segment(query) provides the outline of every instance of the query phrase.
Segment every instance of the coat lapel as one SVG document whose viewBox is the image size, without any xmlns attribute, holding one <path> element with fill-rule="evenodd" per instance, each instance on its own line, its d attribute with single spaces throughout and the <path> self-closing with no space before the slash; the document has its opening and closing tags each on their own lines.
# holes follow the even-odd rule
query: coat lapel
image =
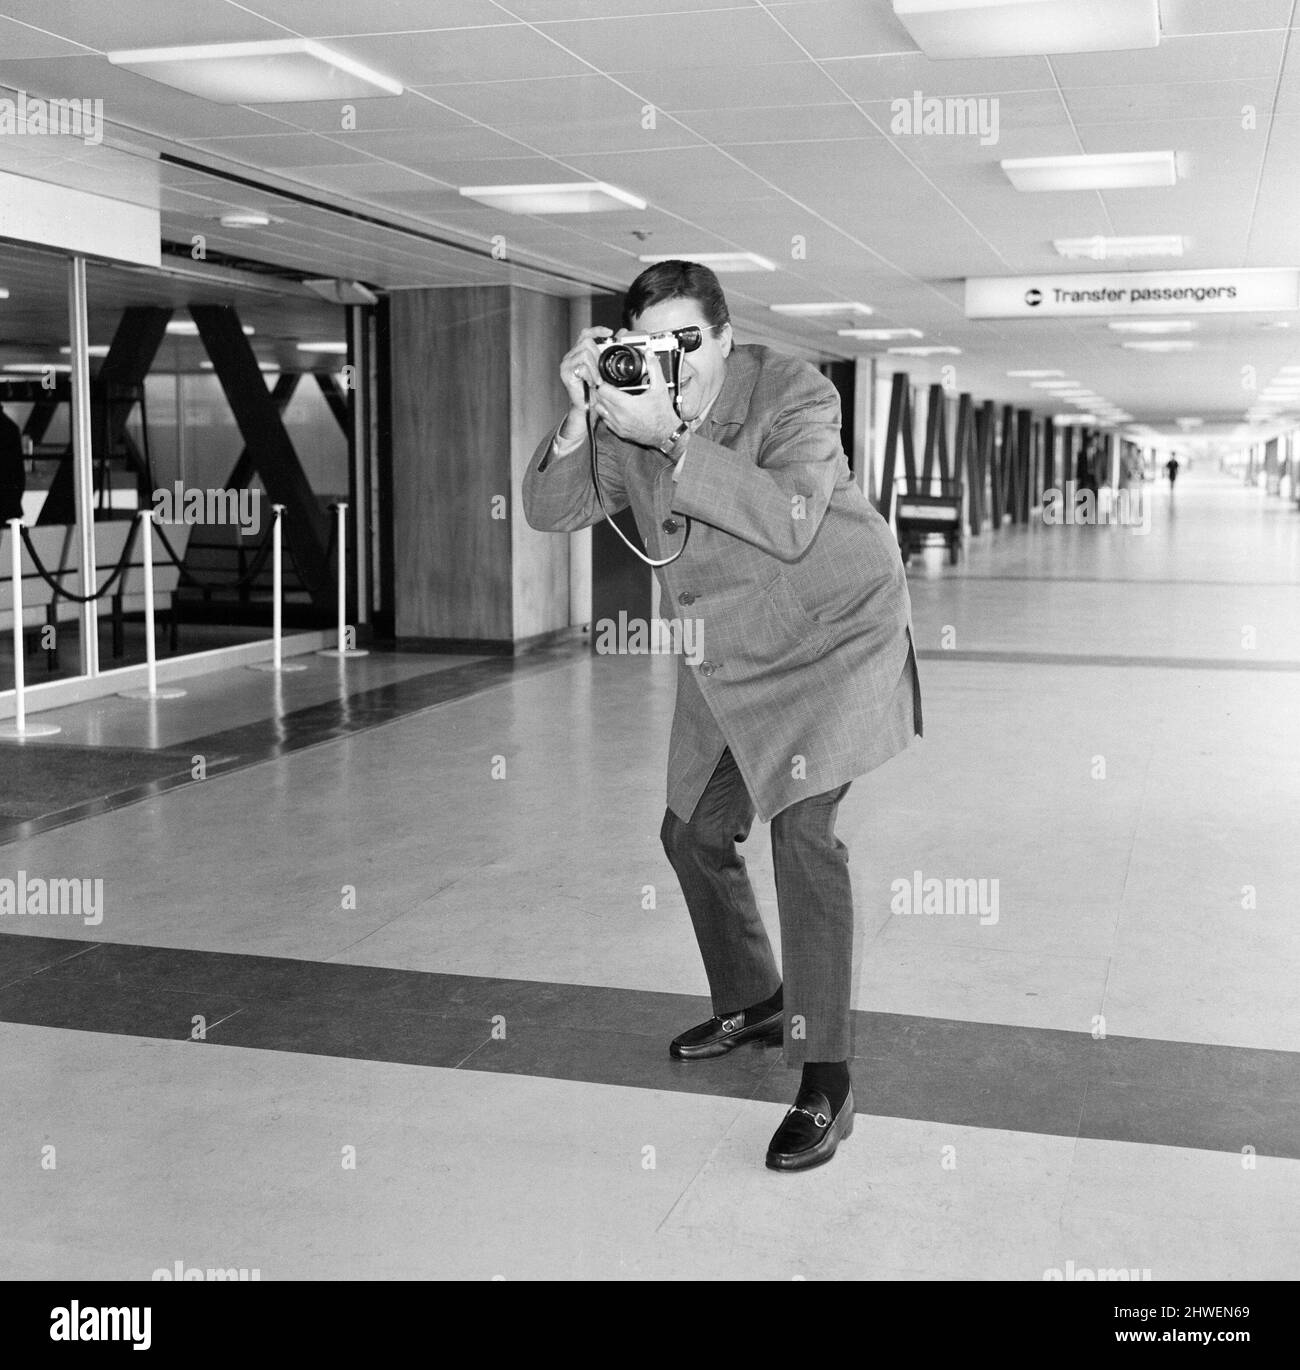
<svg viewBox="0 0 1300 1370">
<path fill-rule="evenodd" d="M 727 362 L 723 384 L 703 426 L 704 436 L 711 440 L 722 441 L 726 436 L 744 423 L 749 413 L 750 404 L 758 373 L 758 362 L 749 346 L 735 346 Z"/>
</svg>

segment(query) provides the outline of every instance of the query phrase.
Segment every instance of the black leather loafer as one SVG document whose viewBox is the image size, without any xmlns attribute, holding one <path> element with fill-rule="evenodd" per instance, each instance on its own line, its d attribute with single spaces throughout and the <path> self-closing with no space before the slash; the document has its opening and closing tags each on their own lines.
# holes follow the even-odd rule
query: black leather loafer
<svg viewBox="0 0 1300 1370">
<path fill-rule="evenodd" d="M 838 1114 L 831 1116 L 829 1103 L 824 1094 L 813 1088 L 801 1089 L 794 1104 L 772 1138 L 766 1158 L 767 1167 L 775 1170 L 792 1171 L 805 1169 L 820 1165 L 831 1159 L 840 1140 L 851 1135 L 854 1121 L 854 1101 L 851 1087 Z"/>
<path fill-rule="evenodd" d="M 717 1058 L 746 1043 L 758 1042 L 779 1045 L 783 1038 L 783 1009 L 762 1019 L 748 1021 L 747 1011 L 742 1010 L 727 1017 L 714 1017 L 707 1022 L 688 1029 L 672 1041 L 669 1048 L 672 1059 L 687 1061 Z"/>
</svg>

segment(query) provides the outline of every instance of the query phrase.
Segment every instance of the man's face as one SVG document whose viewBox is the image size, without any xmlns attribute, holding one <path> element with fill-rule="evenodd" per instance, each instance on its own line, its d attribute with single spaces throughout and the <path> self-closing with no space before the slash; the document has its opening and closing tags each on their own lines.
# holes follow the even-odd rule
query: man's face
<svg viewBox="0 0 1300 1370">
<path fill-rule="evenodd" d="M 721 388 L 725 373 L 725 365 L 732 346 L 732 331 L 729 323 L 712 332 L 699 302 L 690 298 L 676 298 L 650 307 L 633 320 L 633 332 L 661 333 L 691 326 L 700 327 L 702 335 L 701 345 L 694 351 L 681 355 L 679 411 L 684 420 L 694 420 L 711 403 Z"/>
</svg>

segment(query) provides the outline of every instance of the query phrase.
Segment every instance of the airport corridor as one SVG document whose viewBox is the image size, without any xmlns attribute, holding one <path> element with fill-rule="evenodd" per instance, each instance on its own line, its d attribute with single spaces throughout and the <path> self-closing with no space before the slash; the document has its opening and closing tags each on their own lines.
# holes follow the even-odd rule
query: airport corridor
<svg viewBox="0 0 1300 1370">
<path fill-rule="evenodd" d="M 42 714 L 65 731 L 51 741 L 0 744 L 6 777 L 0 871 L 103 881 L 97 920 L 17 914 L 0 919 L 0 1059 L 5 1279 L 147 1279 L 158 1269 L 219 1267 L 283 1279 L 1072 1279 L 1100 1268 L 1155 1279 L 1273 1278 L 1300 1262 L 1300 995 L 1294 819 L 1300 808 L 1300 514 L 1200 461 L 1176 485 L 1145 484 L 1149 527 L 1013 525 L 972 538 L 958 567 L 926 552 L 908 568 L 925 705 L 925 739 L 852 785 L 839 814 L 856 897 L 854 1131 L 830 1164 L 808 1174 L 773 1175 L 761 1158 L 795 1081 L 775 1048 L 747 1047 L 713 1063 L 670 1061 L 668 1040 L 709 1012 L 705 978 L 681 894 L 658 840 L 676 663 L 661 655 L 597 655 L 581 640 L 510 658 L 376 653 L 279 678 L 236 669 L 194 679 L 183 701 L 98 700 Z M 774 946 L 779 946 L 767 826 L 758 823 L 743 848 Z M 975 882 L 975 904 L 954 908 L 953 886 Z"/>
</svg>

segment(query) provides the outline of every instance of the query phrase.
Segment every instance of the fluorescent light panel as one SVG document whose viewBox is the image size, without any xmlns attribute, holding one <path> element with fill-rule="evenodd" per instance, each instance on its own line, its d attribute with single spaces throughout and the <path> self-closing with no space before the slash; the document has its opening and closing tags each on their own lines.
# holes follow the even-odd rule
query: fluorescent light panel
<svg viewBox="0 0 1300 1370">
<path fill-rule="evenodd" d="M 1041 369 L 1008 370 L 1007 376 L 1013 378 L 1035 378 L 1064 377 L 1064 372 L 1059 370 Z"/>
<path fill-rule="evenodd" d="M 806 303 L 778 304 L 770 306 L 771 310 L 780 314 L 797 317 L 871 316 L 874 312 L 871 306 L 858 302 L 837 302 L 821 303 Z"/>
<path fill-rule="evenodd" d="M 775 271 L 775 264 L 765 258 L 750 252 L 677 252 L 671 253 L 639 255 L 638 261 L 649 264 L 665 261 L 680 260 L 706 265 L 719 273 L 730 272 Z"/>
<path fill-rule="evenodd" d="M 495 209 L 514 214 L 551 214 L 611 212 L 631 209 L 644 210 L 647 206 L 646 200 L 605 182 L 588 182 L 459 187 L 459 194 Z"/>
<path fill-rule="evenodd" d="M 886 342 L 903 338 L 920 338 L 924 336 L 923 331 L 911 328 L 881 329 L 865 328 L 837 329 L 838 336 L 865 341 Z"/>
<path fill-rule="evenodd" d="M 1198 325 L 1192 320 L 1121 320 L 1108 322 L 1108 329 L 1118 332 L 1149 334 L 1164 334 L 1190 332 Z"/>
<path fill-rule="evenodd" d="M 1123 237 L 1109 237 L 1098 235 L 1093 237 L 1056 239 L 1052 243 L 1059 255 L 1069 258 L 1085 258 L 1099 261 L 1138 257 L 1182 257 L 1184 248 L 1184 238 L 1176 235 L 1150 235 Z"/>
<path fill-rule="evenodd" d="M 1161 37 L 1157 0 L 893 0 L 894 13 L 917 45 L 931 59 L 979 58 L 1093 52 L 1156 47 Z"/>
<path fill-rule="evenodd" d="M 296 349 L 301 352 L 311 352 L 326 353 L 342 355 L 347 353 L 347 342 L 339 341 L 314 341 L 296 343 Z"/>
<path fill-rule="evenodd" d="M 1096 190 L 1173 186 L 1178 180 L 1175 154 L 1171 151 L 1076 155 L 1001 160 L 1000 165 L 1015 189 L 1025 192 Z"/>
<path fill-rule="evenodd" d="M 1194 341 L 1169 339 L 1170 340 L 1132 341 L 1127 341 L 1121 344 L 1124 349 L 1154 352 L 1164 352 L 1187 351 L 1194 349 L 1197 345 Z"/>
<path fill-rule="evenodd" d="M 310 39 L 296 38 L 283 40 L 112 51 L 106 54 L 111 63 L 182 91 L 219 103 L 289 103 L 401 95 L 402 84 Z"/>
<path fill-rule="evenodd" d="M 891 347 L 887 349 L 890 354 L 923 357 L 935 355 L 961 355 L 961 349 L 954 346 L 939 345 L 935 346 L 919 346 Z"/>
<path fill-rule="evenodd" d="M 172 320 L 166 324 L 166 333 L 173 336 L 197 337 L 199 332 L 197 324 L 189 320 Z M 251 336 L 255 335 L 255 329 L 249 325 L 242 325 L 242 331 L 245 336 Z"/>
</svg>

